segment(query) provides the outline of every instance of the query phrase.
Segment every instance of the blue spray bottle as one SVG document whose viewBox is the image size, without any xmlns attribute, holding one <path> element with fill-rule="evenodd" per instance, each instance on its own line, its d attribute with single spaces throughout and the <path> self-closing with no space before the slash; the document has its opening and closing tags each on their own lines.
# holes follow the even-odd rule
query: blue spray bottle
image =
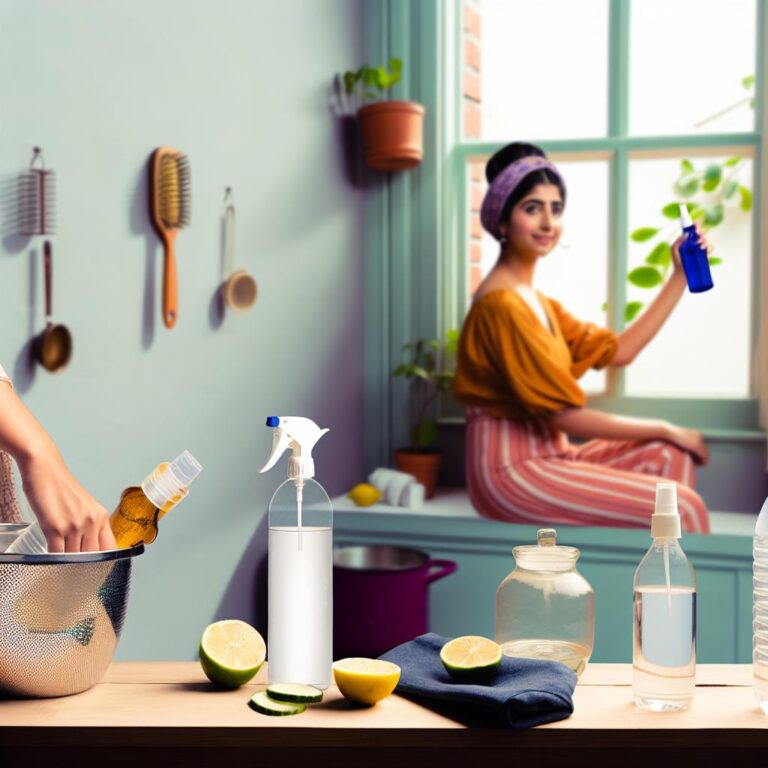
<svg viewBox="0 0 768 768">
<path fill-rule="evenodd" d="M 700 293 L 711 289 L 713 285 L 708 257 L 706 249 L 701 246 L 698 234 L 694 226 L 686 204 L 680 204 L 680 221 L 683 232 L 683 241 L 680 247 L 680 255 L 688 286 L 691 293 Z"/>
</svg>

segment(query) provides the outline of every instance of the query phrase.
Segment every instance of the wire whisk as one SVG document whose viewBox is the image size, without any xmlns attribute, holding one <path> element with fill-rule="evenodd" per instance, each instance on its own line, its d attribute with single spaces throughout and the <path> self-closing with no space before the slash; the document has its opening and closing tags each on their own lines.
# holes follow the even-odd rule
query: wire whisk
<svg viewBox="0 0 768 768">
<path fill-rule="evenodd" d="M 52 170 L 46 169 L 42 153 L 41 147 L 34 147 L 29 170 L 19 175 L 19 233 L 23 235 L 47 235 L 55 233 L 55 211 L 56 197 L 55 174 Z"/>
</svg>

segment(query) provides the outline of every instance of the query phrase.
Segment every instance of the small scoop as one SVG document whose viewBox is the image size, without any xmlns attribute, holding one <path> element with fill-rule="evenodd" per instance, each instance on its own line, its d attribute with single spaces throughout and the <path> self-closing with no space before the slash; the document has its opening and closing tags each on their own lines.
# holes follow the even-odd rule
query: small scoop
<svg viewBox="0 0 768 768">
<path fill-rule="evenodd" d="M 240 312 L 245 312 L 255 304 L 258 293 L 257 285 L 255 279 L 245 270 L 240 269 L 233 272 L 221 286 L 222 295 L 227 306 L 231 309 Z"/>
<path fill-rule="evenodd" d="M 60 371 L 68 364 L 72 353 L 72 340 L 70 332 L 64 325 L 55 323 L 51 320 L 52 306 L 52 249 L 50 241 L 45 240 L 44 245 L 44 269 L 46 312 L 46 327 L 35 340 L 35 353 L 40 364 L 47 370 L 52 373 Z"/>
<path fill-rule="evenodd" d="M 224 253 L 224 271 L 225 279 L 220 288 L 223 299 L 227 307 L 237 312 L 244 312 L 248 310 L 255 304 L 258 294 L 257 282 L 245 269 L 234 269 L 234 245 L 235 209 L 231 200 L 232 196 L 231 188 L 227 188 L 225 198 L 226 207 L 224 212 L 223 229 Z"/>
</svg>

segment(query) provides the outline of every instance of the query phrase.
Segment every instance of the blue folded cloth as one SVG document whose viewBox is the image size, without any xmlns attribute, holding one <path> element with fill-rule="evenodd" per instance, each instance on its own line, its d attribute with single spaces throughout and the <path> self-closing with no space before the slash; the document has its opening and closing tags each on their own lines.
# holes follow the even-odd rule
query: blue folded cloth
<svg viewBox="0 0 768 768">
<path fill-rule="evenodd" d="M 503 657 L 498 674 L 486 684 L 465 684 L 454 681 L 445 669 L 439 657 L 440 648 L 450 639 L 433 633 L 429 633 L 394 648 L 382 655 L 381 659 L 395 663 L 402 669 L 397 692 L 454 706 L 460 712 L 510 728 L 526 728 L 567 718 L 574 710 L 572 696 L 577 679 L 573 671 L 559 662 L 519 658 Z"/>
</svg>

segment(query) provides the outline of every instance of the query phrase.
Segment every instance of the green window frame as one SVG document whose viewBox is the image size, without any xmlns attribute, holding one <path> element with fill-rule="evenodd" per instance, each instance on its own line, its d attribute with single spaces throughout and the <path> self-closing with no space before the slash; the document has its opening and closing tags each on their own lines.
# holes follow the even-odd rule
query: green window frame
<svg viewBox="0 0 768 768">
<path fill-rule="evenodd" d="M 401 174 L 369 175 L 366 186 L 365 221 L 365 446 L 367 467 L 387 464 L 393 448 L 407 443 L 409 391 L 404 381 L 391 379 L 390 372 L 400 362 L 402 344 L 420 337 L 434 337 L 460 325 L 465 312 L 467 220 L 466 164 L 473 159 L 491 155 L 503 142 L 479 142 L 462 139 L 460 101 L 461 43 L 461 0 L 366 0 L 364 7 L 364 47 L 366 63 L 380 63 L 395 55 L 405 60 L 404 77 L 391 98 L 411 98 L 425 104 L 425 160 L 419 168 Z M 609 244 L 609 326 L 620 332 L 624 326 L 623 311 L 626 293 L 629 164 L 633 153 L 660 155 L 669 150 L 711 150 L 724 153 L 739 152 L 752 156 L 754 173 L 752 339 L 757 339 L 761 281 L 768 273 L 768 222 L 761 218 L 762 201 L 768 198 L 768 173 L 763 172 L 766 129 L 765 107 L 767 18 L 764 0 L 757 0 L 755 130 L 744 133 L 632 137 L 628 135 L 630 0 L 610 0 L 608 124 L 607 136 L 592 139 L 537 141 L 549 153 L 570 158 L 599 154 L 609 160 L 611 197 Z M 608 394 L 590 399 L 596 407 L 618 413 L 666 418 L 697 427 L 711 439 L 764 440 L 758 425 L 757 396 L 740 399 L 641 398 L 624 396 L 624 372 L 614 369 L 609 377 Z M 445 402 L 440 413 L 440 422 L 446 430 L 464 423 L 459 410 Z"/>
</svg>

